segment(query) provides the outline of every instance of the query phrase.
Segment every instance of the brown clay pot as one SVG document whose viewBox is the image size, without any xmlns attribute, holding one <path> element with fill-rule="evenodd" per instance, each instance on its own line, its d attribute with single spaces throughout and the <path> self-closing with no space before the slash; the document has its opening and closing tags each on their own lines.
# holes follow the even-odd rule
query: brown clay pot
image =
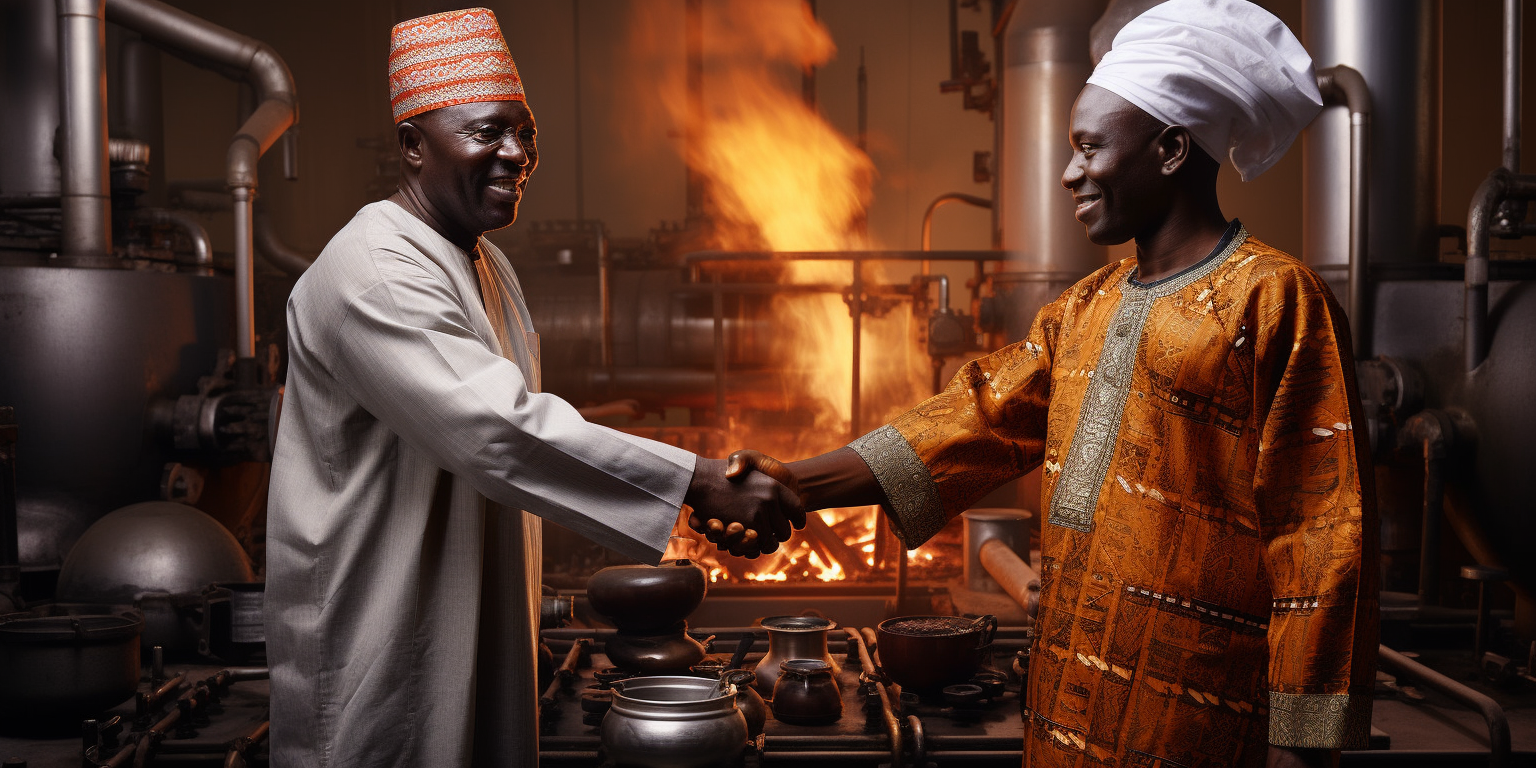
<svg viewBox="0 0 1536 768">
<path fill-rule="evenodd" d="M 653 635 L 639 635 L 620 632 L 605 638 L 604 652 L 612 663 L 622 669 L 648 675 L 664 675 L 687 674 L 691 666 L 699 663 L 706 656 L 706 649 L 699 641 L 686 634 L 686 623 L 681 623 L 674 631 Z"/>
<path fill-rule="evenodd" d="M 794 659 L 781 662 L 779 676 L 773 690 L 772 709 L 775 719 L 797 725 L 826 725 L 837 721 L 843 715 L 841 694 L 830 666 L 821 660 Z"/>
<path fill-rule="evenodd" d="M 593 609 L 608 619 L 620 630 L 633 633 L 660 632 L 686 618 L 703 601 L 707 588 L 707 577 L 704 570 L 688 559 L 664 561 L 660 566 L 638 565 L 612 566 L 594 573 L 587 583 L 587 597 Z"/>
<path fill-rule="evenodd" d="M 997 622 L 993 615 L 984 615 L 978 619 L 950 616 L 918 616 L 892 618 L 877 626 L 877 646 L 881 668 L 888 677 L 904 689 L 916 693 L 936 693 L 946 686 L 967 682 L 977 670 L 996 632 Z"/>
</svg>

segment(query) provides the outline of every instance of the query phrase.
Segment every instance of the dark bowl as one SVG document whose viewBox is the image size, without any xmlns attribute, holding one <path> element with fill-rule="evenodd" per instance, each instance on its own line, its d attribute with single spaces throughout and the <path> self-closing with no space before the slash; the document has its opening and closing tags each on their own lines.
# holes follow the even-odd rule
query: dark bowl
<svg viewBox="0 0 1536 768">
<path fill-rule="evenodd" d="M 629 632 L 661 631 L 684 619 L 701 604 L 707 589 L 707 576 L 702 568 L 687 559 L 662 562 L 659 566 L 629 565 L 604 568 L 593 575 L 587 583 L 587 597 L 592 608 L 620 629 Z"/>
</svg>

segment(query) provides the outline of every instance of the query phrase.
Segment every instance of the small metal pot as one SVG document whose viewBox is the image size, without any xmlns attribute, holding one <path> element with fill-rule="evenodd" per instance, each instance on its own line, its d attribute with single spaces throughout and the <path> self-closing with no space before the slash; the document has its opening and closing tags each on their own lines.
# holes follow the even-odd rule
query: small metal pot
<svg viewBox="0 0 1536 768">
<path fill-rule="evenodd" d="M 634 678 L 613 683 L 612 704 L 601 724 L 601 740 L 606 757 L 618 765 L 639 768 L 714 768 L 741 764 L 748 738 L 748 725 L 738 707 L 735 686 L 714 680 L 688 676 L 658 676 Z"/>
<path fill-rule="evenodd" d="M 837 721 L 843 715 L 841 694 L 832 670 L 824 661 L 797 659 L 781 662 L 781 673 L 774 687 L 772 710 L 776 720 L 798 725 L 826 725 Z"/>
<path fill-rule="evenodd" d="M 139 682 L 140 636 L 144 628 L 144 616 L 130 609 L 113 614 L 99 608 L 92 614 L 69 615 L 58 609 L 0 616 L 0 718 L 0 723 L 34 722 L 72 718 L 99 713 L 133 696 Z"/>
<path fill-rule="evenodd" d="M 835 622 L 822 617 L 800 616 L 775 616 L 762 619 L 758 625 L 769 633 L 769 650 L 755 667 L 757 680 L 755 686 L 761 695 L 771 697 L 781 670 L 781 662 L 794 659 L 806 659 L 824 661 L 835 675 L 840 669 L 828 650 L 827 641 L 828 633 L 837 626 Z"/>
<path fill-rule="evenodd" d="M 654 635 L 637 635 L 620 632 L 609 636 L 604 643 L 604 651 L 611 662 L 620 668 L 648 675 L 683 674 L 706 657 L 706 646 L 686 633 L 686 623 L 670 632 Z"/>
</svg>

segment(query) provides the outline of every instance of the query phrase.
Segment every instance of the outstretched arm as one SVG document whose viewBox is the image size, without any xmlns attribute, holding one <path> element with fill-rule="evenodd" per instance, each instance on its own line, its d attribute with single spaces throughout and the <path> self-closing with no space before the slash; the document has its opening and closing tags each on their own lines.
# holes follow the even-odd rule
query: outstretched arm
<svg viewBox="0 0 1536 768">
<path fill-rule="evenodd" d="M 725 461 L 700 457 L 683 502 L 694 511 L 689 516 L 690 527 L 733 556 L 753 558 L 776 550 L 780 541 L 787 541 L 791 534 L 791 521 L 798 527 L 804 526 L 805 510 L 795 490 L 794 479 L 779 471 L 750 473 L 742 469 L 728 473 Z"/>
</svg>

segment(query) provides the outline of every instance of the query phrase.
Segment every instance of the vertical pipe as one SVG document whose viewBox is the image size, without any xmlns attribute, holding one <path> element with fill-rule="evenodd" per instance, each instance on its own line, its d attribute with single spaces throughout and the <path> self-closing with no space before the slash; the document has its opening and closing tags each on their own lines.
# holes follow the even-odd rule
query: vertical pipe
<svg viewBox="0 0 1536 768">
<path fill-rule="evenodd" d="M 729 425 L 726 413 L 726 359 L 724 325 L 724 306 L 721 274 L 717 271 L 712 274 L 713 341 L 716 393 L 716 427 L 725 431 Z"/>
<path fill-rule="evenodd" d="M 860 152 L 867 152 L 867 75 L 866 71 L 863 46 L 861 46 L 859 64 L 857 72 L 857 146 Z M 868 226 L 867 209 L 860 207 L 854 227 L 855 233 L 861 238 L 867 236 Z"/>
<path fill-rule="evenodd" d="M 1349 315 L 1353 336 L 1353 354 L 1356 360 L 1371 358 L 1372 330 L 1368 269 L 1370 260 L 1369 245 L 1369 140 L 1370 122 L 1368 113 L 1351 112 L 1351 168 L 1350 257 L 1349 270 L 1350 300 Z"/>
<path fill-rule="evenodd" d="M 236 310 L 236 358 L 255 361 L 256 349 L 254 322 L 254 308 L 253 211 L 252 207 L 254 190 L 247 187 L 232 187 L 230 191 L 234 201 L 235 276 Z M 254 378 L 254 366 L 248 365 L 252 370 L 244 375 L 248 378 Z M 256 381 L 238 382 L 243 386 L 256 386 Z"/>
<path fill-rule="evenodd" d="M 1438 601 L 1438 593 L 1440 564 L 1439 555 L 1444 487 L 1443 465 L 1446 452 L 1442 440 L 1425 439 L 1422 444 L 1425 477 L 1422 513 L 1418 592 L 1421 606 L 1435 605 Z"/>
<path fill-rule="evenodd" d="M 111 222 L 108 174 L 105 72 L 105 0 L 57 0 L 58 17 L 61 120 L 61 197 L 62 219 L 61 256 L 67 259 L 98 259 L 111 257 Z"/>
<path fill-rule="evenodd" d="M 1503 33 L 1503 167 L 1514 173 L 1520 173 L 1521 115 L 1521 79 L 1522 51 L 1521 46 L 1522 0 L 1504 0 Z"/>
<path fill-rule="evenodd" d="M 850 439 L 856 439 L 862 435 L 861 399 L 862 317 L 863 312 L 862 303 L 863 282 L 862 277 L 862 262 L 856 259 L 852 261 L 853 274 L 849 302 L 852 323 L 851 382 L 850 403 Z"/>
<path fill-rule="evenodd" d="M 14 409 L 9 406 L 0 406 L 0 585 L 10 584 L 19 580 L 19 553 L 15 465 L 16 461 L 16 447 L 18 432 L 14 417 Z M 0 608 L 6 607 L 6 603 L 0 599 Z M 4 592 L 0 590 L 0 598 L 4 598 Z"/>
<path fill-rule="evenodd" d="M 575 217 L 578 222 L 584 221 L 584 164 L 582 134 L 582 83 L 580 17 L 580 0 L 572 0 L 573 55 L 574 137 L 575 152 L 574 165 L 575 197 Z M 605 366 L 612 367 L 605 354 Z M 608 306 L 605 298 L 603 310 L 608 311 Z"/>
<path fill-rule="evenodd" d="M 686 180 L 686 217 L 689 222 L 697 222 L 705 217 L 705 179 L 692 163 L 691 153 L 696 152 L 704 126 L 703 85 L 703 0 L 687 0 L 685 7 L 685 54 L 687 117 L 684 127 L 684 156 L 687 161 Z"/>
</svg>

